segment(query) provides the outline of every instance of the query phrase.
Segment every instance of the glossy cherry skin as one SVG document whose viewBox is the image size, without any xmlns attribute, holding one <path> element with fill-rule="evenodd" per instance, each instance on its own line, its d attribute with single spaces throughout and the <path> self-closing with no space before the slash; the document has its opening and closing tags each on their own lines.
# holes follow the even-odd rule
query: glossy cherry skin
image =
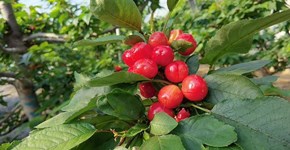
<svg viewBox="0 0 290 150">
<path fill-rule="evenodd" d="M 127 50 L 123 53 L 122 58 L 123 62 L 129 66 L 131 66 L 137 61 L 141 59 L 146 58 L 151 59 L 151 57 L 153 49 L 149 44 L 142 42 L 138 42 L 140 43 L 135 44 L 131 49 Z"/>
<path fill-rule="evenodd" d="M 173 118 L 174 117 L 174 113 L 172 109 L 166 108 L 163 106 L 158 102 L 154 103 L 150 106 L 148 110 L 148 114 L 147 116 L 150 121 L 153 120 L 154 117 L 156 113 L 160 112 L 164 112 L 166 113 Z"/>
<path fill-rule="evenodd" d="M 189 71 L 188 67 L 186 63 L 182 61 L 175 61 L 171 63 L 165 67 L 165 75 L 168 80 L 174 83 L 178 83 L 183 81 L 184 78 L 188 76 L 189 72 Z"/>
<path fill-rule="evenodd" d="M 132 66 L 135 62 L 133 59 L 133 51 L 132 53 L 131 49 L 127 50 L 122 54 L 122 59 L 125 64 L 129 66 Z"/>
<path fill-rule="evenodd" d="M 184 40 L 192 43 L 192 47 L 185 49 L 187 50 L 183 52 L 179 51 L 180 54 L 186 56 L 191 55 L 189 54 L 193 53 L 197 46 L 197 43 L 191 34 L 183 33 L 184 34 L 180 34 L 176 39 L 177 40 Z"/>
<path fill-rule="evenodd" d="M 176 41 L 176 39 L 179 35 L 183 34 L 183 31 L 178 29 L 174 29 L 176 30 L 172 30 L 170 33 L 170 35 L 168 43 L 171 44 L 175 39 Z"/>
<path fill-rule="evenodd" d="M 148 42 L 149 44 L 154 47 L 162 45 L 168 46 L 169 45 L 167 36 L 162 32 L 155 32 L 149 37 Z"/>
<path fill-rule="evenodd" d="M 153 61 L 155 61 L 158 65 L 163 66 L 165 66 L 172 62 L 173 62 L 174 58 L 174 53 L 172 49 L 168 46 L 158 46 L 154 48 L 152 53 L 152 57 L 151 57 Z"/>
<path fill-rule="evenodd" d="M 157 92 L 152 83 L 151 82 L 148 82 L 144 83 L 140 83 L 139 86 L 140 93 L 143 97 L 147 98 L 151 98 L 155 96 L 156 96 Z"/>
<path fill-rule="evenodd" d="M 169 108 L 175 108 L 179 106 L 182 102 L 183 98 L 183 95 L 181 91 L 178 86 L 171 84 L 173 85 L 168 85 L 161 88 L 158 94 L 158 100 L 164 107 Z"/>
<path fill-rule="evenodd" d="M 132 67 L 130 67 L 128 71 L 138 74 L 143 75 L 145 77 L 149 78 L 153 78 L 157 75 L 158 71 L 158 67 L 156 63 L 153 60 L 149 59 L 141 59 L 137 61 L 136 61 Z"/>
<path fill-rule="evenodd" d="M 183 108 L 182 108 L 175 117 L 174 117 L 177 122 L 179 122 L 189 117 L 190 117 L 190 113 Z"/>
<path fill-rule="evenodd" d="M 201 77 L 197 75 L 189 75 L 191 76 L 187 76 L 182 82 L 182 92 L 183 94 L 188 100 L 196 102 L 198 101 L 202 101 L 206 96 L 208 92 L 208 88 L 205 80 Z"/>
</svg>

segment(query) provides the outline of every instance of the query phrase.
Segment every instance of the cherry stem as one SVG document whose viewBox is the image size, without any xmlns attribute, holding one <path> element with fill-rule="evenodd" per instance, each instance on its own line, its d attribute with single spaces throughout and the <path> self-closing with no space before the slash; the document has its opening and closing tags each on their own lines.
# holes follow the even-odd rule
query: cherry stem
<svg viewBox="0 0 290 150">
<path fill-rule="evenodd" d="M 163 28 L 163 32 L 165 32 L 168 22 L 170 18 L 171 13 L 170 11 L 166 17 L 165 23 Z"/>
<path fill-rule="evenodd" d="M 163 83 L 168 85 L 173 84 L 169 82 L 164 80 L 154 79 L 156 80 L 152 80 L 152 82 L 154 82 Z"/>
<path fill-rule="evenodd" d="M 193 105 L 193 107 L 208 113 L 211 113 L 211 111 L 207 109 L 194 104 L 191 104 L 192 107 Z"/>
<path fill-rule="evenodd" d="M 150 27 L 152 34 L 154 30 L 154 15 L 155 11 L 152 11 L 150 18 Z"/>
</svg>

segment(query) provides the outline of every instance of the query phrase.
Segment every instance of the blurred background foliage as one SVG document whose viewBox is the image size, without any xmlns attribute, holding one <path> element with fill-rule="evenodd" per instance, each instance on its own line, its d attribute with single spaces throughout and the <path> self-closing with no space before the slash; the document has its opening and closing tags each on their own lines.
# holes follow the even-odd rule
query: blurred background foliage
<svg viewBox="0 0 290 150">
<path fill-rule="evenodd" d="M 46 39 L 38 38 L 26 43 L 29 48 L 28 54 L 20 55 L 11 55 L 0 51 L 0 72 L 12 72 L 20 76 L 27 73 L 35 85 L 35 89 L 40 106 L 39 112 L 48 118 L 57 114 L 61 106 L 65 104 L 73 90 L 74 76 L 74 72 L 83 73 L 92 76 L 103 70 L 113 70 L 115 65 L 122 65 L 121 58 L 121 53 L 130 47 L 120 43 L 100 46 L 74 47 L 73 43 L 79 40 L 86 39 L 92 39 L 110 34 L 116 34 L 116 27 L 101 21 L 92 16 L 89 9 L 89 6 L 73 4 L 66 0 L 42 0 L 48 4 L 47 6 L 29 6 L 11 0 L 17 21 L 25 37 L 39 33 L 52 33 L 63 36 L 66 41 L 50 41 Z M 262 17 L 286 9 L 284 0 L 239 0 L 235 1 L 229 0 L 181 0 L 177 7 L 170 15 L 170 19 L 168 25 L 173 29 L 181 29 L 185 32 L 192 33 L 198 42 L 198 51 L 201 57 L 203 56 L 204 47 L 209 39 L 214 35 L 216 31 L 226 24 L 243 19 L 253 19 Z M 262 31 L 254 38 L 252 50 L 248 54 L 238 55 L 231 55 L 222 59 L 218 62 L 217 66 L 223 66 L 260 59 L 268 59 L 273 60 L 269 67 L 273 67 L 275 72 L 282 70 L 289 65 L 290 57 L 290 36 L 289 34 L 290 22 L 288 21 Z M 154 26 L 155 31 L 161 30 L 165 22 L 165 15 L 155 17 L 153 22 L 149 19 L 152 13 L 159 9 L 167 9 L 160 5 L 160 0 L 134 0 L 141 12 L 144 18 L 143 27 L 143 33 L 151 34 L 151 27 Z M 0 15 L 0 44 L 4 44 L 3 38 L 8 29 L 3 18 Z M 133 32 L 125 29 L 120 29 L 120 35 L 129 35 Z M 21 57 L 21 61 L 17 62 L 13 61 L 13 57 Z M 25 66 L 29 70 L 22 70 L 20 66 Z"/>
</svg>

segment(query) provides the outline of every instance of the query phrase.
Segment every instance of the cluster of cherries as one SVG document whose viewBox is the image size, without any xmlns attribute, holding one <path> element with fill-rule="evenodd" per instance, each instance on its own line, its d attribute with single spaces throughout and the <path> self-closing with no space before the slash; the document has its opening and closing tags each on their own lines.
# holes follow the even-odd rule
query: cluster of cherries
<svg viewBox="0 0 290 150">
<path fill-rule="evenodd" d="M 157 95 L 158 102 L 153 103 L 148 110 L 148 119 L 152 120 L 157 112 L 164 112 L 175 118 L 177 122 L 189 117 L 190 113 L 183 108 L 175 116 L 174 109 L 180 106 L 183 101 L 184 97 L 190 101 L 196 102 L 201 101 L 206 97 L 208 90 L 207 85 L 203 78 L 194 74 L 189 76 L 189 68 L 185 62 L 178 60 L 174 60 L 174 50 L 169 46 L 175 41 L 182 40 L 188 42 L 191 46 L 182 51 L 178 51 L 178 53 L 184 56 L 190 55 L 196 49 L 197 43 L 191 34 L 184 33 L 180 30 L 172 30 L 170 34 L 169 40 L 163 32 L 154 32 L 149 38 L 148 43 L 142 42 L 137 43 L 130 49 L 125 51 L 122 56 L 123 62 L 129 67 L 128 72 L 139 74 L 151 79 L 160 79 L 165 81 L 170 84 L 164 86 L 158 91 L 151 82 L 140 83 L 139 86 L 140 94 L 146 98 L 151 98 Z M 177 85 L 181 82 L 181 88 Z"/>
</svg>

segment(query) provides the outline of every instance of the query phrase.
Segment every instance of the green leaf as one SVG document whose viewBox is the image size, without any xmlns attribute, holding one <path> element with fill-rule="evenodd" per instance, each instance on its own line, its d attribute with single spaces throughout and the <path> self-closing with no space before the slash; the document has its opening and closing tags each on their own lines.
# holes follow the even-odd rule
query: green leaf
<svg viewBox="0 0 290 150">
<path fill-rule="evenodd" d="M 167 0 L 167 5 L 169 10 L 172 11 L 175 7 L 179 0 Z"/>
<path fill-rule="evenodd" d="M 154 119 L 150 122 L 150 126 L 151 126 L 150 132 L 155 135 L 164 135 L 170 133 L 178 124 L 174 119 L 165 113 L 163 112 L 155 114 Z"/>
<path fill-rule="evenodd" d="M 242 20 L 228 24 L 221 28 L 216 34 L 216 35 L 209 40 L 205 48 L 205 55 L 203 59 L 202 58 L 202 63 L 214 64 L 215 62 L 223 56 L 226 55 L 233 53 L 246 53 L 250 50 L 252 43 L 253 35 L 259 31 L 263 29 L 267 28 L 271 26 L 290 19 L 289 14 L 290 16 L 290 10 L 285 10 L 287 11 L 280 12 L 263 18 L 252 20 Z"/>
<path fill-rule="evenodd" d="M 127 137 L 133 137 L 142 132 L 148 129 L 148 126 L 146 124 L 142 124 L 138 123 L 136 125 L 132 127 L 126 132 L 124 136 Z"/>
<path fill-rule="evenodd" d="M 231 74 L 235 74 L 239 75 L 252 72 L 261 68 L 270 63 L 270 61 L 268 60 L 255 60 L 257 61 L 253 61 L 239 64 L 233 65 L 229 67 L 219 69 L 213 72 L 216 73 L 222 73 Z"/>
<path fill-rule="evenodd" d="M 14 150 L 37 150 L 41 149 L 50 150 L 59 150 L 70 149 L 76 146 L 90 138 L 95 132 L 95 128 L 92 125 L 83 123 L 79 123 L 77 124 L 69 124 L 56 126 L 51 128 L 47 128 L 33 133 L 22 141 L 22 142 L 15 147 Z"/>
<path fill-rule="evenodd" d="M 92 100 L 93 102 L 93 98 L 106 92 L 108 88 L 109 87 L 93 87 L 87 88 L 89 87 L 84 87 L 79 90 L 75 92 L 70 101 L 70 103 L 62 108 L 63 111 L 77 111 L 82 109 L 88 106 L 89 104 L 92 105 L 91 102 Z"/>
<path fill-rule="evenodd" d="M 96 133 L 91 137 L 87 140 L 76 147 L 75 147 L 71 150 L 113 150 L 117 145 L 119 141 L 115 141 L 112 133 L 108 133 L 100 132 L 98 133 Z"/>
<path fill-rule="evenodd" d="M 74 76 L 76 81 L 75 80 L 74 89 L 75 91 L 86 85 L 87 83 L 90 79 L 89 77 L 82 74 L 80 74 L 76 72 L 74 72 Z"/>
<path fill-rule="evenodd" d="M 237 135 L 234 130 L 234 127 L 233 127 L 222 122 L 216 119 L 212 116 L 206 115 L 200 115 L 202 116 L 197 116 L 191 117 L 188 119 L 181 121 L 177 127 L 172 133 L 178 135 L 181 139 L 185 147 L 185 148 L 189 149 L 193 146 L 192 141 L 198 142 L 201 144 L 205 144 L 209 146 L 220 147 L 228 146 L 237 140 Z"/>
<path fill-rule="evenodd" d="M 198 55 L 194 55 L 190 56 L 186 61 L 187 66 L 188 65 L 189 70 L 189 74 L 196 74 L 197 70 L 198 72 L 199 66 L 199 59 Z"/>
<path fill-rule="evenodd" d="M 128 123 L 124 121 L 118 119 L 117 117 L 105 115 L 103 116 L 100 115 L 93 118 L 88 118 L 81 121 L 86 122 L 94 125 L 96 129 L 108 130 L 113 129 L 118 129 L 125 130 L 131 127 L 132 126 Z"/>
<path fill-rule="evenodd" d="M 126 37 L 124 42 L 126 45 L 133 46 L 137 43 L 141 42 L 145 42 L 143 38 L 142 38 L 138 35 L 128 35 L 130 36 Z"/>
<path fill-rule="evenodd" d="M 207 95 L 206 101 L 210 102 L 214 104 L 215 104 L 225 99 L 244 98 L 253 98 L 262 97 L 263 93 L 258 86 L 257 86 L 253 83 L 247 78 L 241 75 L 227 74 L 212 74 L 205 77 L 209 90 L 208 97 Z"/>
<path fill-rule="evenodd" d="M 80 114 L 78 110 L 77 111 L 63 112 L 43 122 L 37 126 L 35 127 L 38 128 L 44 128 L 60 125 L 65 123 L 71 120 L 82 113 L 82 111 Z"/>
<path fill-rule="evenodd" d="M 82 19 L 87 25 L 89 25 L 92 14 L 90 13 L 86 14 L 82 17 Z"/>
<path fill-rule="evenodd" d="M 233 144 L 227 147 L 208 147 L 208 149 L 206 150 L 243 150 L 241 147 L 235 144 Z"/>
<path fill-rule="evenodd" d="M 92 14 L 94 14 L 99 19 L 118 26 L 127 28 L 139 31 L 141 31 L 142 16 L 133 0 L 91 0 L 90 3 L 90 7 Z"/>
<path fill-rule="evenodd" d="M 101 98 L 97 101 L 97 106 L 99 110 L 106 114 L 114 116 L 123 120 L 136 120 L 145 114 L 144 113 L 145 109 L 140 99 L 136 96 L 129 93 L 122 91 L 113 92 L 115 91 L 112 92 Z"/>
<path fill-rule="evenodd" d="M 92 40 L 86 39 L 75 42 L 73 46 L 95 46 L 102 45 L 110 43 L 122 42 L 125 38 L 125 36 L 115 35 L 107 35 L 107 36 L 96 38 L 98 39 L 94 39 Z"/>
<path fill-rule="evenodd" d="M 0 145 L 0 149 L 3 150 L 9 150 L 9 147 L 13 144 L 11 143 L 4 143 Z"/>
<path fill-rule="evenodd" d="M 290 150 L 290 114 L 290 102 L 284 99 L 276 97 L 263 97 L 256 99 L 246 99 L 244 100 L 237 98 L 226 100 L 218 104 L 213 108 L 212 113 L 219 119 L 235 127 L 235 129 L 238 134 L 238 139 L 237 143 L 245 150 L 255 150 L 259 149 L 270 150 Z"/>
<path fill-rule="evenodd" d="M 117 72 L 105 77 L 101 78 L 96 78 L 92 79 L 89 83 L 89 86 L 95 87 L 100 86 L 108 86 L 123 83 L 129 83 L 143 81 L 147 81 L 151 80 L 140 75 L 128 72 L 122 71 L 121 72 Z"/>
<path fill-rule="evenodd" d="M 272 83 L 276 81 L 278 78 L 277 76 L 265 76 L 267 77 L 258 78 L 254 78 L 250 79 L 252 82 L 258 85 L 272 85 Z"/>
<path fill-rule="evenodd" d="M 95 106 L 96 108 L 95 102 L 96 104 L 96 98 L 91 98 L 88 104 L 87 102 L 87 105 L 82 105 L 84 106 L 83 108 L 79 110 L 75 110 L 66 112 L 63 112 L 43 122 L 37 126 L 35 127 L 38 128 L 45 128 L 55 126 L 62 124 L 67 123 L 76 118 L 85 112 L 94 108 Z"/>
<path fill-rule="evenodd" d="M 185 150 L 179 137 L 175 135 L 164 135 L 162 136 L 155 136 L 149 139 L 149 140 L 142 144 L 142 147 L 141 145 L 140 150 Z"/>
<path fill-rule="evenodd" d="M 4 143 L 0 145 L 0 150 L 11 150 L 12 149 L 22 141 L 14 140 L 13 142 L 9 143 Z"/>
<path fill-rule="evenodd" d="M 175 51 L 184 52 L 189 48 L 192 47 L 192 43 L 185 40 L 176 40 L 172 42 L 171 45 L 171 46 Z"/>
</svg>

